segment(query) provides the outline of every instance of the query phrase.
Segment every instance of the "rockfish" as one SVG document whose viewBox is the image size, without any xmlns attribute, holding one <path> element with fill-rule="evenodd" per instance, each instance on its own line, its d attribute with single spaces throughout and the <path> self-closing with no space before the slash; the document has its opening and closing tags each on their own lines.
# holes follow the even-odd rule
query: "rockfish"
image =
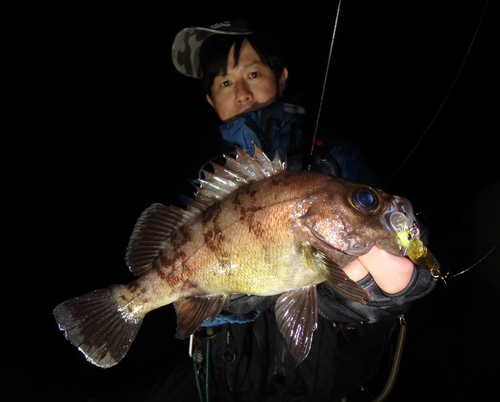
<svg viewBox="0 0 500 402">
<path fill-rule="evenodd" d="M 372 298 L 365 290 L 349 278 L 342 269 L 345 265 L 366 253 L 375 245 L 395 255 L 405 254 L 389 217 L 396 212 L 412 223 L 414 218 L 410 202 L 403 198 L 387 194 L 381 190 L 314 171 L 297 170 L 288 171 L 277 155 L 272 162 L 257 146 L 253 157 L 238 148 L 236 158 L 227 156 L 225 165 L 213 164 L 213 172 L 204 171 L 194 202 L 186 209 L 154 203 L 140 215 L 132 234 L 125 259 L 132 273 L 140 277 L 127 285 L 114 285 L 61 303 L 54 310 L 55 319 L 68 340 L 82 351 L 91 363 L 104 368 L 116 365 L 126 354 L 148 312 L 173 302 L 177 315 L 177 337 L 183 339 L 197 330 L 204 321 L 214 319 L 229 301 L 230 295 L 243 294 L 264 296 L 279 295 L 275 308 L 276 322 L 298 364 L 308 355 L 317 323 L 318 310 L 316 286 L 326 280 L 339 295 L 363 303 Z"/>
</svg>

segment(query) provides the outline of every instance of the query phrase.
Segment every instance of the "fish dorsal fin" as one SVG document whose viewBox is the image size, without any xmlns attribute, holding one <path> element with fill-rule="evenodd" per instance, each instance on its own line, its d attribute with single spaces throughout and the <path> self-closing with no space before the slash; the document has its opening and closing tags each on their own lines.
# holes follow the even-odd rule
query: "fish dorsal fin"
<svg viewBox="0 0 500 402">
<path fill-rule="evenodd" d="M 221 311 L 227 299 L 226 295 L 196 296 L 180 299 L 173 303 L 178 317 L 177 322 L 177 338 L 181 339 L 185 339 L 197 330 L 205 320 L 213 320 Z"/>
<path fill-rule="evenodd" d="M 259 147 L 254 144 L 254 154 L 252 157 L 240 147 L 236 147 L 236 157 L 232 157 L 225 154 L 223 156 L 226 161 L 224 165 L 220 165 L 212 162 L 213 172 L 202 170 L 203 177 L 198 177 L 199 185 L 195 199 L 188 209 L 194 209 L 200 211 L 205 209 L 234 191 L 249 184 L 280 173 L 285 170 L 285 164 L 281 160 L 277 152 L 272 162 Z"/>
<path fill-rule="evenodd" d="M 172 206 L 166 206 L 160 203 L 156 203 L 147 208 L 140 216 L 135 226 L 129 242 L 126 255 L 126 262 L 133 274 L 140 275 L 150 269 L 160 252 L 170 241 L 170 239 L 177 230 L 194 217 L 193 213 L 178 207 Z"/>
<path fill-rule="evenodd" d="M 276 319 L 281 333 L 285 339 L 289 350 L 295 359 L 297 364 L 301 363 L 309 353 L 312 344 L 313 334 L 317 327 L 318 317 L 318 306 L 316 285 L 312 285 L 308 287 L 299 288 L 289 291 L 281 295 L 276 302 L 275 313 Z"/>
<path fill-rule="evenodd" d="M 236 157 L 224 155 L 226 162 L 223 166 L 212 162 L 213 172 L 202 170 L 203 177 L 200 177 L 196 195 L 191 204 L 185 209 L 173 206 L 166 206 L 162 204 L 153 204 L 142 213 L 135 226 L 126 252 L 126 262 L 133 274 L 140 275 L 152 267 L 162 249 L 169 247 L 172 238 L 179 229 L 215 203 L 223 199 L 234 191 L 249 184 L 280 173 L 286 169 L 277 152 L 272 162 L 261 149 L 254 144 L 254 155 L 250 156 L 242 148 L 236 147 Z"/>
</svg>

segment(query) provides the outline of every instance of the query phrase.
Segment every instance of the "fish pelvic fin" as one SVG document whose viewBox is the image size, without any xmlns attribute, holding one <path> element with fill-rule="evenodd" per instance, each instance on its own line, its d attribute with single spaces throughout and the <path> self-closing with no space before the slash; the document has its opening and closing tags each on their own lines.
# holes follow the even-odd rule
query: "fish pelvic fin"
<svg viewBox="0 0 500 402">
<path fill-rule="evenodd" d="M 216 316 L 220 313 L 227 300 L 227 296 L 220 294 L 222 295 L 199 296 L 187 297 L 174 302 L 174 306 L 178 317 L 177 320 L 177 338 L 181 339 L 185 339 L 188 337 L 198 329 L 204 321 L 210 320 L 214 320 Z"/>
<path fill-rule="evenodd" d="M 313 337 L 313 332 L 316 330 L 318 321 L 318 306 L 316 285 L 312 285 L 308 287 L 299 288 L 289 291 L 281 295 L 276 302 L 275 313 L 276 319 L 281 333 L 285 340 L 289 350 L 298 365 L 306 358 L 310 351 Z"/>
<path fill-rule="evenodd" d="M 101 368 L 109 368 L 119 363 L 128 351 L 142 323 L 143 317 L 137 318 L 123 312 L 119 307 L 115 298 L 116 290 L 121 285 L 117 285 L 97 290 L 83 296 L 74 298 L 59 304 L 53 311 L 55 319 L 60 329 L 65 333 L 65 337 L 84 354 L 88 361 Z"/>
<path fill-rule="evenodd" d="M 312 246 L 303 245 L 303 250 L 308 260 L 312 262 L 309 265 L 323 276 L 337 294 L 365 305 L 367 300 L 371 300 L 372 298 L 366 290 L 351 279 L 340 266 L 327 257 L 324 253 Z"/>
</svg>

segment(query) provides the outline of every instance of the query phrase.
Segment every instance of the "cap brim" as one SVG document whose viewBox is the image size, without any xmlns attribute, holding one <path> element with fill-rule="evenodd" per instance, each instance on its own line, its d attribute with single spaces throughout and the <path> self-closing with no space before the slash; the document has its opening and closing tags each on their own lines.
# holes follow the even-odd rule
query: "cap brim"
<svg viewBox="0 0 500 402">
<path fill-rule="evenodd" d="M 172 57 L 173 63 L 177 70 L 188 77 L 198 78 L 202 78 L 200 62 L 200 52 L 201 46 L 206 39 L 213 34 L 234 35 L 243 35 L 252 34 L 253 32 L 245 30 L 226 30 L 198 27 L 190 27 L 180 30 L 174 39 L 172 47 Z"/>
</svg>

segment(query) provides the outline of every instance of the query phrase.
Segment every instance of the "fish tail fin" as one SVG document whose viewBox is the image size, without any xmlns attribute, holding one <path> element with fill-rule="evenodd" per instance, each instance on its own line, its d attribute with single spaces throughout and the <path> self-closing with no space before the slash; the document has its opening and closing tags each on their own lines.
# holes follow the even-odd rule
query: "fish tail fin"
<svg viewBox="0 0 500 402">
<path fill-rule="evenodd" d="M 125 355 L 129 349 L 142 323 L 143 317 L 133 317 L 124 313 L 116 301 L 116 291 L 123 285 L 117 285 L 97 290 L 88 294 L 68 300 L 58 305 L 53 311 L 56 321 L 60 328 L 65 334 L 66 338 L 84 354 L 88 361 L 102 368 L 108 368 L 117 364 Z"/>
</svg>

